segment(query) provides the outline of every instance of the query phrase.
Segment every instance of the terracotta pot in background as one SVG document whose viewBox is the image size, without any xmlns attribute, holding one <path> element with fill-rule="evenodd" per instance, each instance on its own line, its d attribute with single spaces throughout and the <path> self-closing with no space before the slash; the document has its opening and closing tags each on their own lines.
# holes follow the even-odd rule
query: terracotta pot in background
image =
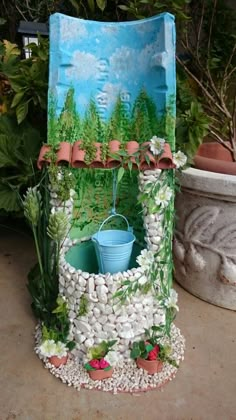
<svg viewBox="0 0 236 420">
<path fill-rule="evenodd" d="M 220 144 L 216 142 L 206 143 L 201 144 L 194 158 L 194 163 L 196 168 L 199 169 L 219 173 L 232 175 L 236 175 L 236 162 L 234 162 L 231 154 L 229 150 L 228 150 Z M 227 144 L 230 145 L 230 143 Z"/>
<path fill-rule="evenodd" d="M 138 166 L 136 162 L 136 158 L 133 156 L 132 155 L 137 152 L 138 152 L 139 148 L 139 143 L 135 141 L 129 141 L 126 145 L 126 150 L 128 154 L 129 156 L 130 154 L 130 160 L 132 163 L 132 169 L 138 169 Z"/>
<path fill-rule="evenodd" d="M 109 156 L 111 154 L 116 154 L 120 149 L 120 142 L 117 140 L 113 140 L 109 142 L 109 154 L 107 159 L 107 165 L 106 163 L 107 168 L 115 168 L 121 165 L 121 159 L 118 155 L 117 158 L 112 158 L 114 157 Z"/>
<path fill-rule="evenodd" d="M 52 356 L 49 358 L 49 362 L 55 366 L 56 367 L 60 367 L 58 366 L 64 365 L 66 364 L 68 359 L 68 355 L 67 355 L 65 356 L 64 356 L 60 358 L 57 356 Z"/>
<path fill-rule="evenodd" d="M 137 358 L 136 361 L 137 366 L 145 370 L 151 375 L 161 371 L 163 367 L 163 362 L 162 362 L 158 360 L 152 360 L 154 361 L 144 359 L 142 358 Z"/>
<path fill-rule="evenodd" d="M 112 369 L 106 371 L 106 370 L 101 369 L 93 370 L 89 370 L 88 373 L 91 379 L 94 380 L 101 380 L 106 379 L 111 377 L 113 373 L 113 368 L 110 368 Z"/>
<path fill-rule="evenodd" d="M 41 148 L 37 162 L 37 168 L 41 170 L 44 165 L 49 165 L 51 161 L 50 159 L 44 157 L 47 152 L 50 151 L 51 147 L 50 145 L 43 145 Z"/>
<path fill-rule="evenodd" d="M 164 146 L 164 150 L 157 162 L 157 163 L 156 167 L 160 169 L 165 169 L 174 168 L 175 166 L 173 162 L 173 159 L 171 149 L 169 144 L 165 142 Z"/>
<path fill-rule="evenodd" d="M 83 141 L 79 140 L 74 143 L 72 150 L 71 164 L 73 168 L 86 168 L 88 167 L 84 161 L 85 157 L 85 151 L 80 149 L 82 142 Z"/>
<path fill-rule="evenodd" d="M 95 143 L 96 151 L 96 156 L 94 160 L 93 160 L 89 166 L 89 167 L 94 168 L 104 168 L 105 166 L 104 162 L 102 160 L 102 155 L 101 150 L 102 144 L 97 142 Z"/>
<path fill-rule="evenodd" d="M 69 165 L 71 161 L 71 159 L 72 145 L 68 142 L 61 142 L 59 146 L 59 150 L 57 152 L 57 159 L 56 161 L 57 165 Z"/>
<path fill-rule="evenodd" d="M 149 149 L 149 144 L 150 146 L 151 142 L 146 142 L 142 144 L 142 148 L 144 148 L 144 151 L 141 152 L 140 167 L 141 170 L 151 170 L 155 169 L 156 165 L 156 160 L 154 156 Z M 145 156 L 148 156 L 150 161 L 150 164 L 146 161 Z"/>
</svg>

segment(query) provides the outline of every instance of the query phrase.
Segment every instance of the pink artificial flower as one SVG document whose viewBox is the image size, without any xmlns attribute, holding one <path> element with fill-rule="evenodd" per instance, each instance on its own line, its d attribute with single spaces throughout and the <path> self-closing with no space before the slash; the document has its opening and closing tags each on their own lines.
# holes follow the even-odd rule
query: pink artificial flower
<svg viewBox="0 0 236 420">
<path fill-rule="evenodd" d="M 93 368 L 98 369 L 100 369 L 100 364 L 98 359 L 91 359 L 93 360 L 89 361 L 89 365 Z"/>
<path fill-rule="evenodd" d="M 104 369 L 110 366 L 110 364 L 103 358 L 101 359 L 100 360 L 100 364 L 99 362 L 100 368 L 100 369 Z"/>
<path fill-rule="evenodd" d="M 157 360 L 158 354 L 160 350 L 160 349 L 158 345 L 155 345 L 154 349 L 149 352 L 148 355 L 148 360 Z"/>
</svg>

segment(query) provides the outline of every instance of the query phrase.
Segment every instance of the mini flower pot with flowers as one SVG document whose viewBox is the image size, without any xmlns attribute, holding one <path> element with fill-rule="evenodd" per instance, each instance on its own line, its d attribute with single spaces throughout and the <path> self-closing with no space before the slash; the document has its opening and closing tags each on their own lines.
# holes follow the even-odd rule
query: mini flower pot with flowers
<svg viewBox="0 0 236 420">
<path fill-rule="evenodd" d="M 43 341 L 39 348 L 39 351 L 41 355 L 47 357 L 49 362 L 56 367 L 58 367 L 67 363 L 69 349 L 73 349 L 72 348 L 69 343 L 64 343 L 60 341 L 57 341 L 57 342 L 52 339 L 48 339 Z"/>
<path fill-rule="evenodd" d="M 85 369 L 87 370 L 89 375 L 92 380 L 101 380 L 106 379 L 111 377 L 113 373 L 113 369 L 111 365 L 108 360 L 108 356 L 107 356 L 109 352 L 116 342 L 116 340 L 112 340 L 110 341 L 103 341 L 97 346 L 91 348 L 89 352 L 88 356 L 93 358 L 89 362 L 84 365 Z"/>
<path fill-rule="evenodd" d="M 160 343 L 161 337 L 155 334 L 160 331 L 160 327 L 154 326 L 151 329 L 151 334 L 149 330 L 144 331 L 149 338 L 146 340 L 142 340 L 138 342 L 134 342 L 132 348 L 130 355 L 132 359 L 135 359 L 138 367 L 143 369 L 147 371 L 150 376 L 161 371 L 163 367 L 164 362 L 171 364 L 176 367 L 178 366 L 175 360 L 170 357 L 171 349 L 170 345 L 164 345 Z"/>
<path fill-rule="evenodd" d="M 41 343 L 38 348 L 39 354 L 44 357 L 47 357 L 49 362 L 56 367 L 66 364 L 68 359 L 68 354 L 75 346 L 75 342 L 67 339 L 69 331 L 68 310 L 67 304 L 63 298 L 59 296 L 56 301 L 56 308 L 52 311 L 51 316 L 51 326 L 47 327 L 43 322 L 41 331 L 42 335 Z"/>
</svg>

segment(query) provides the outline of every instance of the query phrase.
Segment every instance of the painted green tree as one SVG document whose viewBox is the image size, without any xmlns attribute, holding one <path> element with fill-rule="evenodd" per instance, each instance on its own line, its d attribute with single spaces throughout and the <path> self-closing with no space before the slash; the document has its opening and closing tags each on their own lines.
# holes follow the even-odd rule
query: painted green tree
<svg viewBox="0 0 236 420">
<path fill-rule="evenodd" d="M 67 141 L 72 143 L 80 138 L 82 130 L 81 127 L 81 119 L 79 114 L 76 109 L 76 103 L 74 97 L 74 88 L 70 88 L 67 93 L 64 106 L 61 112 L 58 122 L 58 132 L 60 137 L 59 141 Z"/>
<path fill-rule="evenodd" d="M 150 140 L 153 135 L 157 135 L 157 118 L 156 107 L 154 103 L 150 97 L 149 97 L 143 88 L 140 93 L 136 99 L 134 104 L 132 113 L 131 130 L 131 135 L 132 139 L 138 141 L 139 143 L 143 143 Z"/>
<path fill-rule="evenodd" d="M 130 139 L 131 129 L 130 118 L 127 111 L 125 104 L 122 101 L 120 95 L 118 97 L 115 105 L 114 110 L 108 123 L 107 134 L 108 141 L 110 139 L 115 139 L 119 140 L 122 144 L 127 143 Z"/>
<path fill-rule="evenodd" d="M 76 104 L 74 96 L 74 90 L 71 86 L 66 95 L 64 106 L 58 118 L 56 114 L 56 101 L 52 94 L 49 95 L 48 142 L 54 144 L 63 141 L 68 141 L 72 143 L 80 139 L 85 150 L 90 150 L 88 154 L 92 158 L 95 142 L 99 142 L 105 145 L 111 140 L 115 139 L 124 144 L 131 140 L 135 140 L 142 143 L 150 140 L 152 136 L 157 135 L 166 139 L 174 147 L 174 136 L 175 116 L 173 107 L 171 103 L 166 107 L 166 111 L 162 116 L 158 116 L 156 106 L 153 100 L 143 88 L 136 99 L 130 113 L 126 107 L 119 94 L 110 117 L 106 122 L 102 121 L 97 104 L 93 98 L 90 99 L 88 106 L 82 118 L 76 108 Z"/>
</svg>

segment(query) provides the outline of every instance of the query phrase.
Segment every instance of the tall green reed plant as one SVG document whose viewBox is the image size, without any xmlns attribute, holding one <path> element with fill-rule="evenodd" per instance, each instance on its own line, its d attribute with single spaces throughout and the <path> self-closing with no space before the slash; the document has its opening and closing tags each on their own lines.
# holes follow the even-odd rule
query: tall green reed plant
<svg viewBox="0 0 236 420">
<path fill-rule="evenodd" d="M 68 219 L 65 213 L 61 211 L 56 212 L 52 214 L 50 211 L 50 199 L 48 186 L 49 184 L 48 173 L 45 168 L 43 172 L 41 182 L 36 187 L 28 189 L 23 201 L 24 213 L 26 218 L 32 229 L 35 243 L 37 258 L 37 264 L 31 270 L 28 276 L 28 289 L 32 298 L 32 309 L 36 317 L 42 321 L 48 328 L 61 328 L 57 313 L 53 312 L 57 306 L 57 301 L 59 290 L 58 280 L 59 276 L 59 261 L 61 244 L 69 230 L 69 224 Z"/>
</svg>

